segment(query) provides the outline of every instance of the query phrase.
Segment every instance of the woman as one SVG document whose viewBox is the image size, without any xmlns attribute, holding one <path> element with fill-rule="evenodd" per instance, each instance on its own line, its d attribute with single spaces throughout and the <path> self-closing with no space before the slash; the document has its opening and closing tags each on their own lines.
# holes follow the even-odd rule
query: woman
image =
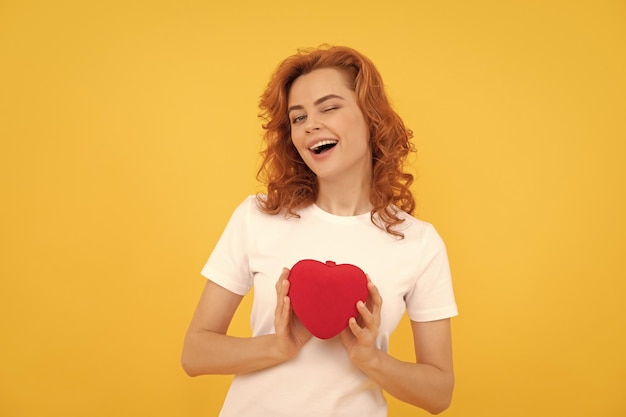
<svg viewBox="0 0 626 417">
<path fill-rule="evenodd" d="M 248 197 L 236 210 L 201 273 L 208 279 L 186 337 L 182 362 L 188 375 L 236 374 L 220 416 L 386 416 L 387 409 L 382 389 L 399 399 L 436 414 L 447 408 L 451 400 L 454 382 L 449 318 L 457 314 L 444 244 L 432 226 L 411 216 L 415 204 L 409 189 L 413 176 L 402 171 L 402 164 L 412 148 L 411 133 L 390 106 L 381 77 L 371 61 L 353 49 L 342 47 L 326 47 L 297 53 L 281 63 L 271 79 L 260 101 L 264 123 L 266 145 L 259 177 L 267 185 L 267 195 Z M 325 341 L 312 336 L 292 312 L 289 296 L 289 268 L 302 258 L 355 264 L 368 274 L 368 301 L 357 305 L 359 318 L 351 318 L 346 329 L 336 337 Z M 387 354 L 388 339 L 406 310 L 410 319 L 417 362 L 411 363 L 398 360 Z M 253 337 L 237 338 L 227 335 L 228 326 L 242 298 L 254 285 L 254 298 L 251 321 Z"/>
</svg>

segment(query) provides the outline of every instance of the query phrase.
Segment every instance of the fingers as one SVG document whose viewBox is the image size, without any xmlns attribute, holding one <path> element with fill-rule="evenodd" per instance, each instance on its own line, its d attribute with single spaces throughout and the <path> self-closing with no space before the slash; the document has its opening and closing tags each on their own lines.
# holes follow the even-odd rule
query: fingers
<svg viewBox="0 0 626 417">
<path fill-rule="evenodd" d="M 281 314 L 281 320 L 287 325 L 289 321 L 290 317 L 291 310 L 290 305 L 290 301 L 289 297 L 285 296 L 283 299 Z"/>
<path fill-rule="evenodd" d="M 382 298 L 376 286 L 370 281 L 368 276 L 368 289 L 369 293 L 367 303 L 362 301 L 358 301 L 356 306 L 360 316 L 359 320 L 353 319 L 350 320 L 349 325 L 353 332 L 357 337 L 366 330 L 377 332 L 380 325 L 380 319 L 382 307 Z"/>
<path fill-rule="evenodd" d="M 288 325 L 290 312 L 290 301 L 288 296 L 289 284 L 288 278 L 289 272 L 288 268 L 284 268 L 275 286 L 277 294 L 277 303 L 275 313 L 275 328 L 283 328 Z"/>
<path fill-rule="evenodd" d="M 368 281 L 369 300 L 368 301 L 371 306 L 371 310 L 374 315 L 380 315 L 382 308 L 382 303 L 383 301 L 379 291 L 375 285 L 370 281 Z"/>
<path fill-rule="evenodd" d="M 357 339 L 361 338 L 363 333 L 365 330 L 360 326 L 355 318 L 350 318 L 348 324 L 350 329 L 352 333 Z"/>
<path fill-rule="evenodd" d="M 370 329 L 376 329 L 378 328 L 380 316 L 369 310 L 366 304 L 361 301 L 357 302 L 357 310 L 360 314 L 363 325 L 362 327 Z"/>
<path fill-rule="evenodd" d="M 278 280 L 277 281 L 275 286 L 277 293 L 277 295 L 281 295 L 281 291 L 282 290 L 284 289 L 284 283 L 287 282 L 288 284 L 289 269 L 284 267 Z M 286 295 L 287 293 L 286 292 L 282 295 Z"/>
<path fill-rule="evenodd" d="M 382 298 L 376 286 L 370 281 L 368 276 L 368 293 L 367 302 L 359 301 L 355 304 L 359 314 L 357 318 L 353 317 L 348 320 L 348 328 L 341 333 L 341 340 L 349 355 L 352 362 L 359 366 L 366 364 L 375 358 L 377 350 L 376 343 L 378 336 L 381 319 L 382 302 Z"/>
<path fill-rule="evenodd" d="M 278 304 L 277 307 L 282 307 L 282 303 L 284 302 L 284 297 L 286 297 L 288 293 L 289 287 L 289 283 L 288 278 L 290 270 L 284 267 L 279 278 L 277 281 L 275 286 L 277 294 L 277 300 Z"/>
</svg>

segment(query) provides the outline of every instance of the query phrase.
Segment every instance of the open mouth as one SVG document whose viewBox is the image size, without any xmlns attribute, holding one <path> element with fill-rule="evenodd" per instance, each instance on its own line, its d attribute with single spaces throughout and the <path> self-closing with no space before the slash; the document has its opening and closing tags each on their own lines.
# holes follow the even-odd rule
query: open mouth
<svg viewBox="0 0 626 417">
<path fill-rule="evenodd" d="M 309 148 L 312 152 L 319 155 L 320 154 L 334 147 L 339 142 L 335 140 L 321 140 L 321 141 L 317 143 Z"/>
</svg>

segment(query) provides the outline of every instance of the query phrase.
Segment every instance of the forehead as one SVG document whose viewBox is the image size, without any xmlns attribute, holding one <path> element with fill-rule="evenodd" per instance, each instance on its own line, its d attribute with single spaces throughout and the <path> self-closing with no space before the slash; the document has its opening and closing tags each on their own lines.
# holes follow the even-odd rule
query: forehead
<svg viewBox="0 0 626 417">
<path fill-rule="evenodd" d="M 300 101 L 315 100 L 320 97 L 330 94 L 336 94 L 342 92 L 352 92 L 348 75 L 345 72 L 338 69 L 329 67 L 316 69 L 295 79 L 289 91 L 288 100 L 289 103 Z"/>
</svg>

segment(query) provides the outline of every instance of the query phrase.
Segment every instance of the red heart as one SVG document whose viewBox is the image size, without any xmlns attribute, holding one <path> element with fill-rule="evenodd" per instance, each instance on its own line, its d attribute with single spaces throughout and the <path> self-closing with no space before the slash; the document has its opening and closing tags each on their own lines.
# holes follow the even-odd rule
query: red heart
<svg viewBox="0 0 626 417">
<path fill-rule="evenodd" d="M 291 269 L 289 277 L 290 284 L 289 295 L 293 310 L 304 326 L 315 336 L 321 339 L 328 339 L 334 337 L 347 327 L 349 318 L 359 316 L 355 304 L 360 300 L 365 302 L 368 295 L 367 278 L 364 272 L 359 268 L 350 264 L 337 264 L 331 260 L 324 263 L 313 260 L 300 260 Z"/>
</svg>

